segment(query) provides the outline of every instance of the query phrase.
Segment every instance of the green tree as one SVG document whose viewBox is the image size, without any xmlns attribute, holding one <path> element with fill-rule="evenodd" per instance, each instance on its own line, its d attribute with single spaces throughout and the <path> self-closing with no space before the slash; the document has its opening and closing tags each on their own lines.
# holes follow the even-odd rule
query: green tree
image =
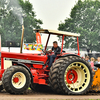
<svg viewBox="0 0 100 100">
<path fill-rule="evenodd" d="M 70 18 L 66 18 L 63 24 L 62 21 L 59 25 L 58 29 L 60 30 L 72 32 L 76 33 L 80 33 L 80 35 L 81 35 L 79 39 L 81 49 L 82 48 L 84 48 L 97 51 L 100 51 L 100 27 L 99 29 L 100 23 L 100 1 L 98 0 L 87 0 L 83 1 L 79 0 L 78 1 L 74 7 L 72 9 L 70 14 Z M 77 43 L 75 38 L 65 38 L 65 47 L 70 48 L 68 47 L 76 48 L 76 45 Z"/>
<path fill-rule="evenodd" d="M 22 28 L 21 23 L 21 19 L 19 22 L 18 17 L 17 15 L 13 13 L 13 10 L 11 6 L 7 3 L 6 4 L 6 0 L 1 0 L 0 3 L 0 33 L 2 36 L 2 46 L 5 46 L 5 41 L 15 41 L 16 43 L 20 43 L 21 35 L 21 30 Z M 34 11 L 33 6 L 29 1 L 30 0 L 18 0 L 19 4 L 23 10 L 22 9 L 22 13 L 26 16 L 24 19 L 24 25 L 25 29 L 24 38 L 24 42 L 31 43 L 36 41 L 36 37 L 34 32 L 33 29 L 35 28 L 39 29 L 37 28 L 41 28 L 41 24 L 43 24 L 41 20 L 40 19 L 36 19 L 36 16 Z M 13 0 L 9 0 L 9 4 L 11 1 Z M 18 8 L 17 8 L 17 9 L 21 10 Z"/>
</svg>

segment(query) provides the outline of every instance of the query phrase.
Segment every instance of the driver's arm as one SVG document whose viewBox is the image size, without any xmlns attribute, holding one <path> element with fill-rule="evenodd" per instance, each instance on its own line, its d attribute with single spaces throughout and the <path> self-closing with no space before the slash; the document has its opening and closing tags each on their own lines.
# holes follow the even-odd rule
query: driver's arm
<svg viewBox="0 0 100 100">
<path fill-rule="evenodd" d="M 53 51 L 51 50 L 46 51 L 50 53 Z"/>
<path fill-rule="evenodd" d="M 52 47 L 51 50 L 46 51 L 49 53 L 51 53 L 53 51 L 54 47 Z"/>
</svg>

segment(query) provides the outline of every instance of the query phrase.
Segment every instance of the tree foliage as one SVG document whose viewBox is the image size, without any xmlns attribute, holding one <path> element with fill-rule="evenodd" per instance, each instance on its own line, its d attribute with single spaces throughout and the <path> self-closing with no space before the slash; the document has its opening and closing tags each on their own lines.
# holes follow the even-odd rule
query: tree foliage
<svg viewBox="0 0 100 100">
<path fill-rule="evenodd" d="M 65 23 L 61 22 L 59 25 L 58 29 L 60 30 L 72 32 L 76 33 L 80 33 L 80 35 L 81 35 L 79 39 L 80 47 L 83 48 L 89 49 L 93 51 L 93 50 L 98 51 L 100 51 L 100 1 L 98 0 L 78 0 L 78 1 L 74 6 L 71 11 L 70 16 L 70 18 L 66 18 L 64 22 Z M 69 37 L 65 38 L 65 47 L 70 48 L 68 47 L 75 48 L 76 48 L 76 43 L 77 43 L 75 38 L 67 38 Z"/>
<path fill-rule="evenodd" d="M 22 29 L 21 22 L 19 21 L 17 16 L 15 14 L 14 16 L 13 10 L 6 2 L 6 0 L 0 0 L 0 33 L 2 36 L 2 46 L 5 46 L 5 41 L 15 41 L 15 42 L 20 44 L 21 34 Z M 25 29 L 24 38 L 24 42 L 31 43 L 36 41 L 36 37 L 34 32 L 33 29 L 35 28 L 39 29 L 37 28 L 41 28 L 41 24 L 43 24 L 41 20 L 40 19 L 36 19 L 36 16 L 34 11 L 33 6 L 29 1 L 30 0 L 18 0 L 19 4 L 23 10 L 23 12 L 26 17 L 24 19 L 24 25 Z M 8 1 L 11 2 L 11 0 Z"/>
</svg>

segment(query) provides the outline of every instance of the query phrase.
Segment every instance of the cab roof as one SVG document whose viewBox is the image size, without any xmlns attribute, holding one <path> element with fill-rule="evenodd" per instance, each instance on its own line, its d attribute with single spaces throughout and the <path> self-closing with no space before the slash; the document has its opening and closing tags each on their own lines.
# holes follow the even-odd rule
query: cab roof
<svg viewBox="0 0 100 100">
<path fill-rule="evenodd" d="M 43 29 L 35 29 L 34 31 L 41 33 L 45 33 L 50 34 L 48 33 L 58 35 L 63 35 L 73 37 L 79 37 L 80 35 L 80 34 L 68 32 L 55 30 Z"/>
</svg>

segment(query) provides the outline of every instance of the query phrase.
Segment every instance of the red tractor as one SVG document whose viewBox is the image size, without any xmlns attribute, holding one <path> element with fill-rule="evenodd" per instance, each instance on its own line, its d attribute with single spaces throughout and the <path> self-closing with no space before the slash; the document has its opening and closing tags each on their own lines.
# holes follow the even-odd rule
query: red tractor
<svg viewBox="0 0 100 100">
<path fill-rule="evenodd" d="M 47 49 L 48 42 L 51 34 L 53 35 L 57 35 L 62 36 L 61 55 L 57 55 L 57 56 L 50 69 L 51 70 L 47 70 L 48 65 L 47 60 L 48 62 L 48 54 L 43 53 L 39 54 L 34 54 L 22 53 L 22 42 L 21 43 L 21 49 L 20 53 L 2 52 L 1 53 L 1 62 L 0 79 L 2 82 L 3 87 L 8 93 L 13 94 L 21 94 L 25 92 L 29 87 L 33 90 L 36 88 L 36 85 L 47 85 L 51 87 L 56 93 L 71 94 L 84 94 L 88 92 L 92 84 L 93 77 L 92 76 L 92 70 L 88 62 L 84 60 L 84 59 L 80 57 L 79 47 L 79 43 L 78 38 L 80 36 L 79 34 L 69 33 L 71 32 L 56 31 L 44 29 L 37 29 L 36 32 L 48 34 L 48 38 L 46 43 L 45 50 Z M 77 38 L 78 54 L 74 54 L 68 53 L 63 52 L 63 48 L 64 38 L 65 36 L 74 37 L 76 37 Z M 8 66 L 7 70 L 5 67 L 4 69 L 4 60 L 8 60 L 12 61 L 12 66 Z M 23 34 L 22 36 L 22 40 L 23 42 Z M 49 54 L 52 55 L 52 54 L 53 53 Z"/>
</svg>

